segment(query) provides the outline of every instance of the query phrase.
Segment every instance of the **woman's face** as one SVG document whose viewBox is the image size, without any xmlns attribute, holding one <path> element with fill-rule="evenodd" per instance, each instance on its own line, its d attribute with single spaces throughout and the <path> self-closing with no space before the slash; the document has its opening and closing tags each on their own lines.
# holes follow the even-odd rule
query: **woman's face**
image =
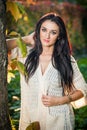
<svg viewBox="0 0 87 130">
<path fill-rule="evenodd" d="M 46 21 L 42 23 L 40 30 L 40 37 L 41 43 L 43 47 L 47 47 L 54 46 L 55 43 L 58 38 L 59 34 L 59 29 L 58 25 L 54 22 L 53 22 L 50 20 L 46 20 Z"/>
</svg>

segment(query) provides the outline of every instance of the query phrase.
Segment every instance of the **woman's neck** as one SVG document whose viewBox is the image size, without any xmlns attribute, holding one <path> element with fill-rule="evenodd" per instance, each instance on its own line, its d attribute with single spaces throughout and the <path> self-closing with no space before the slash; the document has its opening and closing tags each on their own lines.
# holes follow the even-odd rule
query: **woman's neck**
<svg viewBox="0 0 87 130">
<path fill-rule="evenodd" d="M 52 57 L 53 52 L 53 48 L 43 48 L 42 54 L 40 55 L 51 55 Z"/>
</svg>

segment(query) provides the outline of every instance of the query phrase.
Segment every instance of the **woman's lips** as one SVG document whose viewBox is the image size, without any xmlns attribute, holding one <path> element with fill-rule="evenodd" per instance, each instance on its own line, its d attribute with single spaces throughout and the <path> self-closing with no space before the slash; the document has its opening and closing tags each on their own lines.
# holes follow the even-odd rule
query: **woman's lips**
<svg viewBox="0 0 87 130">
<path fill-rule="evenodd" d="M 47 43 L 49 43 L 49 40 L 47 39 L 42 40 Z"/>
</svg>

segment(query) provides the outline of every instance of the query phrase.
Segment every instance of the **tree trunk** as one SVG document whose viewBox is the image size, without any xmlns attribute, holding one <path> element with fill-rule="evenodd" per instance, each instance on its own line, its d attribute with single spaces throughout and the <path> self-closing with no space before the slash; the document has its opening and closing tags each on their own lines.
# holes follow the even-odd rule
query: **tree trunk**
<svg viewBox="0 0 87 130">
<path fill-rule="evenodd" d="M 5 39 L 5 28 L 6 22 L 5 24 L 6 19 L 5 21 L 6 15 L 5 17 L 6 13 L 6 4 L 5 6 L 6 0 L 0 0 L 0 130 L 11 130 L 11 126 L 9 118 L 9 113 L 8 104 L 8 100 L 7 85 L 7 49 Z"/>
</svg>

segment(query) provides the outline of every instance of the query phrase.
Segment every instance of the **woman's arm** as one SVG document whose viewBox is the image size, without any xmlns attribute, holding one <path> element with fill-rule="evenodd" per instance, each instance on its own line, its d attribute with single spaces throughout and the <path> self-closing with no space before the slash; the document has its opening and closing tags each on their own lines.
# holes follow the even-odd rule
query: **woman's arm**
<svg viewBox="0 0 87 130">
<path fill-rule="evenodd" d="M 46 95 L 42 95 L 42 100 L 43 104 L 47 107 L 60 105 L 69 103 L 73 101 L 75 101 L 83 97 L 83 93 L 79 90 L 76 90 L 73 94 L 61 97 L 54 96 Z"/>
<path fill-rule="evenodd" d="M 84 96 L 82 92 L 79 90 L 77 90 L 73 92 L 74 93 L 66 96 L 61 97 L 60 100 L 60 104 L 63 104 L 72 102 L 77 100 L 83 97 Z"/>
<path fill-rule="evenodd" d="M 8 39 L 6 40 L 7 46 L 8 51 L 9 51 L 14 48 L 17 47 L 17 43 L 16 42 L 17 38 L 11 38 L 13 39 Z M 31 44 L 34 45 L 34 41 L 33 36 L 34 38 L 34 32 L 30 34 L 30 35 L 22 37 L 23 41 L 27 44 Z"/>
</svg>

